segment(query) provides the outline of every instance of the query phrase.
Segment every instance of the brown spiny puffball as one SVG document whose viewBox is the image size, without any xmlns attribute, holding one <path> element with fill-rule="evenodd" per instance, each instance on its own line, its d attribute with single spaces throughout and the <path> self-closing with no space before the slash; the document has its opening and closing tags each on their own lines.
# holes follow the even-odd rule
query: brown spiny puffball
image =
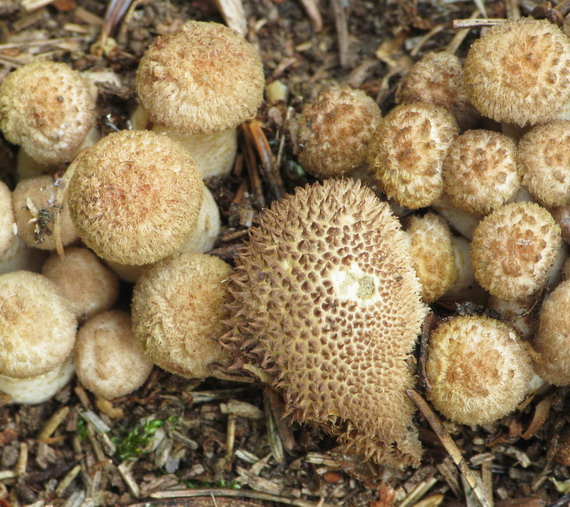
<svg viewBox="0 0 570 507">
<path fill-rule="evenodd" d="M 475 278 L 483 288 L 496 297 L 507 300 L 515 300 L 527 297 L 538 291 L 547 280 L 549 272 L 559 253 L 561 242 L 561 234 L 560 229 L 549 212 L 538 204 L 527 202 L 515 202 L 503 206 L 483 219 L 476 228 L 471 245 L 471 260 Z"/>
<path fill-rule="evenodd" d="M 189 378 L 200 378 L 212 376 L 210 366 L 217 364 L 227 364 L 229 360 L 228 354 L 217 341 L 224 331 L 223 321 L 229 317 L 223 306 L 226 291 L 225 282 L 231 271 L 230 266 L 217 257 L 196 253 L 177 254 L 161 261 L 142 273 L 135 285 L 132 304 L 133 331 L 148 356 L 160 367 L 170 372 Z"/>
<path fill-rule="evenodd" d="M 527 392 L 534 373 L 531 360 L 526 347 L 512 327 L 498 320 L 480 316 L 460 316 L 444 321 L 430 336 L 426 366 L 427 379 L 430 386 L 427 395 L 438 411 L 454 422 L 471 425 L 491 423 L 512 412 L 522 400 Z"/>
<path fill-rule="evenodd" d="M 196 165 L 186 150 L 166 136 L 147 131 L 131 131 L 125 130 L 106 136 L 93 146 L 82 151 L 67 170 L 71 172 L 67 193 L 70 212 L 80 237 L 86 245 L 102 258 L 124 264 L 141 265 L 155 262 L 172 254 L 194 232 L 204 197 L 204 186 Z"/>
<path fill-rule="evenodd" d="M 305 105 L 298 119 L 299 128 L 297 134 L 297 151 L 299 162 L 308 173 L 320 178 L 334 177 L 352 173 L 366 164 L 372 137 L 381 120 L 381 112 L 376 102 L 362 91 L 344 87 L 321 90 L 314 101 Z"/>
<path fill-rule="evenodd" d="M 67 64 L 48 61 L 36 61 L 23 66 L 9 74 L 0 84 L 0 128 L 8 141 L 21 146 L 33 159 L 42 164 L 56 164 L 70 161 L 76 154 L 95 121 L 95 103 L 90 91 L 88 82 L 76 71 L 70 68 Z"/>
<path fill-rule="evenodd" d="M 565 206 L 570 203 L 570 154 L 567 149 L 570 142 L 570 121 L 558 120 L 535 126 L 519 140 L 517 156 L 522 183 L 535 198 L 543 205 L 547 207 Z"/>
<path fill-rule="evenodd" d="M 398 204 L 413 209 L 429 206 L 441 196 L 443 191 L 443 162 L 451 143 L 459 133 L 459 128 L 452 114 L 442 107 L 426 103 L 419 102 L 412 104 L 403 104 L 393 109 L 383 120 L 374 135 L 369 156 L 369 164 L 379 187 L 389 198 L 393 198 Z"/>
<path fill-rule="evenodd" d="M 135 337 L 132 328 L 131 318 L 128 313 L 116 310 L 111 310 L 100 313 L 91 318 L 79 329 L 73 353 L 73 361 L 78 379 L 84 387 L 98 396 L 109 400 L 129 394 L 140 387 L 146 380 L 151 372 L 153 364 L 150 358 L 145 355 L 140 343 Z"/>
<path fill-rule="evenodd" d="M 479 114 L 470 103 L 465 90 L 461 60 L 456 56 L 445 51 L 428 53 L 413 65 L 405 77 L 400 82 L 396 91 L 396 103 L 403 103 L 427 102 L 443 107 L 453 114 L 462 131 L 472 127 L 479 118 Z"/>
<path fill-rule="evenodd" d="M 539 353 L 540 357 L 535 359 L 534 367 L 538 375 L 550 383 L 557 385 L 570 385 L 570 321 L 568 317 L 570 312 L 570 280 L 566 280 L 558 285 L 543 304 L 539 317 L 539 327 L 533 343 L 534 350 Z"/>
<path fill-rule="evenodd" d="M 570 40 L 557 26 L 549 21 L 529 18 L 522 18 L 515 20 L 508 20 L 491 28 L 470 47 L 464 66 L 465 87 L 470 101 L 481 114 L 499 122 L 511 123 L 521 126 L 530 125 L 547 121 L 555 116 L 559 110 L 563 108 L 570 99 Z"/>
<path fill-rule="evenodd" d="M 250 229 L 250 242 L 236 259 L 236 268 L 228 280 L 229 331 L 222 340 L 244 369 L 255 374 L 283 394 L 287 412 L 295 421 L 319 423 L 338 437 L 344 449 L 391 467 L 418 466 L 422 449 L 411 421 L 414 409 L 405 392 L 415 384 L 407 363 L 428 308 L 420 299 L 421 288 L 414 272 L 404 233 L 388 204 L 379 200 L 370 189 L 353 180 L 328 179 L 305 187 L 273 203 L 260 218 L 259 226 Z"/>
<path fill-rule="evenodd" d="M 478 215 L 485 215 L 498 208 L 514 197 L 520 186 L 520 180 L 517 167 L 516 156 L 516 146 L 513 140 L 503 134 L 487 130 L 469 130 L 455 139 L 449 149 L 443 165 L 443 188 L 453 205 L 466 212 Z"/>
</svg>

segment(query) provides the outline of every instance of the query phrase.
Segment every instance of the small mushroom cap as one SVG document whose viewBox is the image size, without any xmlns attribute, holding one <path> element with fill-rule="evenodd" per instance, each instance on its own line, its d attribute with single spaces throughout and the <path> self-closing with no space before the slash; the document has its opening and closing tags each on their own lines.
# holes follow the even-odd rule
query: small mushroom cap
<svg viewBox="0 0 570 507">
<path fill-rule="evenodd" d="M 339 436 L 342 446 L 391 467 L 418 466 L 421 449 L 411 422 L 414 409 L 405 392 L 415 383 L 407 364 L 427 309 L 418 296 L 421 289 L 413 269 L 404 233 L 388 204 L 379 200 L 370 189 L 353 180 L 326 179 L 322 182 L 307 186 L 273 203 L 260 218 L 259 226 L 250 229 L 250 242 L 236 260 L 236 269 L 228 281 L 229 331 L 222 340 L 241 363 L 262 371 L 270 384 L 284 393 L 287 412 L 300 422 L 310 421 L 321 424 Z"/>
<path fill-rule="evenodd" d="M 222 321 L 229 316 L 223 306 L 226 289 L 224 283 L 231 271 L 230 266 L 218 258 L 198 253 L 189 253 L 174 256 L 159 262 L 141 275 L 135 286 L 132 304 L 133 330 L 147 354 L 155 364 L 168 371 L 189 378 L 203 378 L 211 375 L 210 366 L 215 363 L 228 363 L 227 353 L 217 341 L 224 331 Z"/>
<path fill-rule="evenodd" d="M 411 218 L 409 226 L 406 232 L 410 241 L 410 252 L 414 268 L 422 287 L 422 300 L 427 303 L 433 302 L 441 297 L 452 287 L 459 277 L 459 273 L 456 264 L 451 232 L 446 220 L 432 212 L 421 217 L 415 216 Z"/>
<path fill-rule="evenodd" d="M 55 253 L 48 258 L 42 268 L 42 274 L 54 282 L 70 303 L 76 318 L 82 322 L 102 311 L 107 310 L 115 303 L 119 294 L 119 283 L 117 275 L 104 265 L 94 253 L 85 248 L 66 248 L 64 258 Z"/>
<path fill-rule="evenodd" d="M 451 143 L 459 133 L 459 129 L 453 116 L 445 108 L 425 103 L 399 105 L 385 117 L 375 133 L 369 157 L 369 162 L 379 187 L 389 198 L 393 198 L 398 204 L 414 209 L 429 206 L 440 197 L 443 191 L 443 178 L 442 174 L 443 162 Z"/>
<path fill-rule="evenodd" d="M 262 62 L 255 48 L 241 36 L 223 24 L 192 21 L 185 24 L 174 33 L 159 37 L 145 53 L 140 62 L 137 72 L 137 92 L 139 100 L 152 122 L 173 130 L 186 133 L 211 132 L 235 127 L 246 120 L 254 117 L 263 99 L 264 79 Z"/>
<path fill-rule="evenodd" d="M 466 212 L 478 215 L 485 215 L 498 208 L 514 197 L 520 186 L 520 179 L 518 173 L 516 159 L 516 145 L 510 138 L 500 133 L 484 130 L 470 130 L 461 135 L 454 140 L 450 147 L 443 165 L 443 173 L 444 191 L 449 197 L 453 205 Z"/>
<path fill-rule="evenodd" d="M 545 206 L 552 207 L 570 204 L 570 153 L 568 149 L 570 142 L 570 121 L 559 120 L 536 126 L 524 135 L 519 142 L 517 157 L 523 184 L 534 197 Z"/>
<path fill-rule="evenodd" d="M 556 385 L 570 385 L 570 321 L 568 317 L 570 310 L 570 281 L 566 280 L 558 285 L 555 290 L 551 293 L 543 304 L 539 318 L 539 328 L 533 343 L 534 349 L 542 356 L 536 359 L 534 364 L 537 374 L 549 382 Z"/>
<path fill-rule="evenodd" d="M 429 341 L 426 368 L 427 377 L 430 385 L 428 396 L 438 411 L 455 422 L 472 425 L 490 423 L 512 412 L 522 400 L 527 392 L 534 373 L 531 360 L 524 344 L 517 335 L 513 328 L 500 321 L 480 316 L 463 316 L 453 318 L 441 324 L 432 334 Z"/>
<path fill-rule="evenodd" d="M 548 277 L 549 270 L 556 258 L 561 242 L 560 229 L 549 212 L 536 203 L 518 202 L 505 205 L 484 218 L 476 228 L 471 245 L 471 259 L 476 281 L 491 294 L 505 300 L 515 300 L 529 296 L 538 290 Z"/>
<path fill-rule="evenodd" d="M 73 162 L 74 172 L 69 183 L 68 198 L 71 215 L 83 242 L 99 256 L 109 260 L 125 264 L 141 265 L 154 262 L 173 253 L 195 229 L 204 193 L 204 186 L 196 165 L 186 150 L 166 136 L 146 131 L 122 131 L 107 136 L 92 147 L 83 151 Z"/>
<path fill-rule="evenodd" d="M 153 366 L 152 361 L 144 353 L 140 343 L 133 335 L 131 317 L 126 313 L 121 311 L 114 310 L 100 313 L 89 320 L 79 329 L 73 353 L 73 361 L 77 376 L 83 386 L 98 396 L 109 400 L 129 394 L 141 386 L 149 376 Z"/>
<path fill-rule="evenodd" d="M 554 116 L 570 99 L 570 39 L 550 21 L 525 18 L 510 20 L 493 27 L 471 46 L 464 65 L 465 84 L 468 96 L 475 107 L 481 114 L 500 122 L 512 123 L 521 126 L 547 121 Z"/>
<path fill-rule="evenodd" d="M 319 178 L 339 176 L 350 173 L 365 165 L 372 137 L 381 120 L 381 112 L 375 101 L 360 90 L 355 90 L 347 87 L 322 90 L 314 102 L 305 105 L 299 118 L 299 129 L 297 135 L 297 148 L 299 161 L 307 172 Z"/>
<path fill-rule="evenodd" d="M 17 271 L 0 275 L 0 374 L 19 378 L 32 377 L 43 374 L 63 363 L 70 354 L 74 344 L 77 322 L 66 301 L 52 282 L 41 275 L 25 271 Z"/>
<path fill-rule="evenodd" d="M 72 70 L 67 64 L 48 61 L 39 61 L 25 65 L 11 73 L 0 83 L 0 127 L 8 141 L 22 146 L 32 158 L 43 164 L 55 164 L 69 161 L 73 158 L 95 121 L 95 106 L 88 84 L 77 71 Z"/>
<path fill-rule="evenodd" d="M 427 54 L 413 65 L 406 76 L 401 80 L 396 91 L 396 103 L 405 103 L 426 102 L 443 107 L 453 114 L 462 130 L 472 127 L 480 116 L 468 100 L 464 85 L 462 64 L 458 57 L 447 52 L 439 52 Z"/>
</svg>

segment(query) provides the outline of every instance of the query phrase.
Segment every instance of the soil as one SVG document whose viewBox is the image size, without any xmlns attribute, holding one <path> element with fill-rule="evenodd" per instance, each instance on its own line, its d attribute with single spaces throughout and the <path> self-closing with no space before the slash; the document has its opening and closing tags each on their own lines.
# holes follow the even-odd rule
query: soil
<svg viewBox="0 0 570 507">
<path fill-rule="evenodd" d="M 392 471 L 335 452 L 335 440 L 316 428 L 286 423 L 278 417 L 280 402 L 278 396 L 253 384 L 208 380 L 200 382 L 177 377 L 155 368 L 143 388 L 111 403 L 96 399 L 75 380 L 50 401 L 36 406 L 19 406 L 0 398 L 0 505 L 205 505 L 392 506 L 479 505 L 477 496 L 481 491 L 498 506 L 570 505 L 570 398 L 568 389 L 549 387 L 531 395 L 515 413 L 492 425 L 468 427 L 445 422 L 444 426 L 458 446 L 464 465 L 459 469 L 422 410 L 416 418 L 426 455 L 417 470 Z M 480 30 L 469 30 L 458 40 L 450 22 L 477 14 L 477 3 L 451 0 L 447 2 L 336 0 L 243 0 L 248 39 L 261 51 L 267 83 L 279 82 L 287 88 L 285 100 L 265 101 L 255 121 L 240 129 L 240 152 L 231 175 L 207 181 L 220 208 L 225 229 L 212 252 L 230 263 L 260 211 L 274 199 L 311 180 L 297 161 L 294 148 L 295 114 L 325 86 L 341 82 L 366 91 L 386 113 L 394 104 L 395 86 L 414 61 L 426 53 L 455 45 L 462 58 Z M 224 2 L 144 0 L 129 5 L 113 19 L 106 17 L 106 3 L 96 0 L 0 0 L 0 81 L 9 71 L 38 57 L 67 62 L 78 70 L 110 69 L 121 77 L 122 85 L 100 84 L 99 126 L 103 134 L 128 127 L 128 114 L 135 102 L 134 75 L 140 57 L 155 37 L 172 32 L 188 19 L 223 22 Z M 484 5 L 487 17 L 506 17 L 515 7 L 528 16 L 536 4 L 526 1 L 490 1 Z M 0 175 L 13 187 L 16 148 L 0 138 Z M 438 316 L 481 310 L 466 303 L 433 309 Z M 466 467 L 482 480 L 474 494 L 469 488 Z M 127 308 L 131 286 L 122 287 L 122 304 Z M 110 36 L 101 44 L 101 30 Z"/>
</svg>

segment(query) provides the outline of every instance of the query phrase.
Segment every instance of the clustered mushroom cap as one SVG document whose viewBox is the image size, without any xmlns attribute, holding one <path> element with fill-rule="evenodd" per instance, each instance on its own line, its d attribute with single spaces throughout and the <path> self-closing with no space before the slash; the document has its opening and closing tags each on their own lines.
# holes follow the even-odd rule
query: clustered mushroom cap
<svg viewBox="0 0 570 507">
<path fill-rule="evenodd" d="M 471 245 L 471 258 L 474 275 L 479 284 L 491 294 L 506 300 L 513 300 L 523 298 L 536 292 L 546 280 L 550 269 L 556 258 L 561 242 L 560 229 L 549 212 L 536 203 L 524 202 L 518 202 L 505 205 L 484 218 L 476 228 Z"/>
<path fill-rule="evenodd" d="M 374 136 L 369 157 L 369 162 L 379 187 L 389 198 L 393 198 L 398 204 L 414 209 L 429 206 L 440 197 L 443 191 L 443 179 L 442 172 L 443 162 L 450 144 L 460 132 L 452 114 L 440 106 L 424 103 L 398 105 L 383 119 Z"/>
<path fill-rule="evenodd" d="M 413 65 L 406 76 L 401 80 L 396 91 L 396 103 L 407 103 L 424 102 L 443 107 L 453 114 L 462 130 L 469 128 L 478 120 L 479 115 L 469 101 L 464 87 L 462 63 L 458 57 L 448 52 L 439 52 L 427 54 Z"/>
<path fill-rule="evenodd" d="M 305 105 L 299 118 L 299 129 L 297 135 L 297 146 L 299 162 L 308 173 L 320 178 L 339 176 L 351 173 L 366 164 L 370 144 L 373 135 L 381 120 L 381 112 L 375 101 L 360 90 L 356 90 L 346 87 L 332 88 L 321 91 L 314 102 Z"/>
<path fill-rule="evenodd" d="M 228 362 L 227 353 L 217 341 L 224 329 L 222 321 L 228 317 L 223 305 L 226 290 L 224 282 L 231 272 L 230 266 L 218 258 L 198 253 L 178 254 L 159 262 L 141 275 L 135 286 L 132 303 L 133 330 L 148 356 L 160 367 L 170 372 L 189 378 L 203 378 L 211 375 L 210 366 L 216 363 L 223 364 Z"/>
<path fill-rule="evenodd" d="M 46 373 L 65 361 L 72 351 L 76 332 L 77 322 L 66 301 L 53 283 L 41 275 L 25 271 L 17 271 L 0 275 L 0 374 L 18 378 L 32 377 Z"/>
<path fill-rule="evenodd" d="M 570 307 L 570 281 L 566 280 L 558 285 L 554 291 L 550 294 L 542 306 L 539 318 L 539 327 L 533 343 L 534 350 L 542 356 L 536 359 L 534 364 L 537 374 L 549 382 L 556 385 L 570 385 L 570 321 L 568 314 Z"/>
<path fill-rule="evenodd" d="M 317 422 L 338 435 L 343 447 L 380 463 L 395 467 L 419 464 L 421 448 L 411 422 L 413 407 L 405 392 L 415 381 L 407 364 L 427 309 L 420 299 L 420 286 L 414 273 L 404 233 L 389 207 L 358 181 L 329 179 L 303 188 L 273 203 L 260 218 L 259 226 L 250 229 L 250 242 L 236 259 L 236 268 L 228 282 L 229 331 L 222 340 L 236 357 L 236 365 L 246 364 L 245 370 L 261 369 L 272 386 L 283 393 L 287 411 L 295 420 Z"/>
<path fill-rule="evenodd" d="M 545 206 L 552 207 L 570 204 L 570 153 L 568 149 L 570 142 L 570 121 L 559 120 L 536 126 L 529 131 L 519 140 L 517 157 L 523 184 L 534 197 Z"/>
<path fill-rule="evenodd" d="M 470 100 L 477 110 L 482 114 L 497 121 L 511 123 L 521 126 L 547 121 L 554 116 L 570 99 L 570 42 L 565 34 L 550 21 L 526 18 L 515 20 L 509 20 L 493 27 L 472 45 L 464 65 L 465 86 Z"/>
<path fill-rule="evenodd" d="M 137 92 L 139 100 L 148 115 L 151 122 L 176 131 L 188 133 L 211 132 L 235 127 L 246 120 L 254 117 L 263 97 L 264 79 L 262 62 L 255 48 L 240 35 L 229 28 L 217 23 L 192 21 L 185 24 L 174 33 L 162 36 L 146 51 L 140 62 L 137 72 Z"/>
<path fill-rule="evenodd" d="M 433 332 L 429 340 L 426 372 L 430 387 L 427 394 L 436 409 L 448 418 L 456 422 L 469 425 L 490 423 L 512 412 L 522 400 L 527 392 L 534 373 L 531 360 L 524 344 L 517 335 L 513 328 L 498 320 L 480 316 L 459 316 L 444 322 Z"/>
<path fill-rule="evenodd" d="M 0 128 L 8 141 L 19 145 L 34 159 L 43 164 L 55 164 L 69 161 L 74 157 L 95 121 L 95 105 L 88 84 L 77 71 L 72 70 L 67 64 L 48 61 L 39 61 L 25 65 L 11 73 L 0 83 Z"/>
<path fill-rule="evenodd" d="M 515 195 L 520 185 L 520 180 L 517 168 L 516 157 L 516 145 L 510 138 L 500 133 L 486 130 L 469 130 L 455 139 L 449 149 L 443 165 L 443 188 L 453 205 L 466 212 L 478 215 L 485 215 L 504 204 Z"/>
<path fill-rule="evenodd" d="M 111 261 L 125 264 L 140 265 L 154 262 L 173 253 L 195 229 L 204 194 L 204 186 L 196 165 L 186 150 L 166 136 L 146 131 L 121 131 L 107 136 L 92 147 L 83 151 L 72 163 L 74 171 L 68 186 L 68 199 L 71 215 L 83 242 L 99 256 Z"/>
<path fill-rule="evenodd" d="M 116 310 L 112 310 L 100 313 L 89 320 L 79 329 L 73 353 L 73 361 L 77 376 L 83 386 L 98 396 L 109 400 L 129 394 L 141 386 L 149 376 L 153 366 L 152 361 L 145 355 L 140 343 L 133 334 L 130 314 Z"/>
</svg>

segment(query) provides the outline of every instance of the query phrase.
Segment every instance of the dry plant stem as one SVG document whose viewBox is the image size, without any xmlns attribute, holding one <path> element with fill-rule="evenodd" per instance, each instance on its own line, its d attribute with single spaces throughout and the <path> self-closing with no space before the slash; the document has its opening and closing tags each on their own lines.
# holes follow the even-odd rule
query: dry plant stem
<svg viewBox="0 0 570 507">
<path fill-rule="evenodd" d="M 314 31 L 318 33 L 322 30 L 323 26 L 322 18 L 319 10 L 317 4 L 316 0 L 300 0 L 300 2 L 304 8 L 309 18 Z"/>
<path fill-rule="evenodd" d="M 407 394 L 424 416 L 457 466 L 483 507 L 493 507 L 487 498 L 475 475 L 468 465 L 461 452 L 443 425 L 441 421 L 425 400 L 415 391 L 410 389 L 405 391 Z"/>
<path fill-rule="evenodd" d="M 44 441 L 50 438 L 59 426 L 66 418 L 70 412 L 69 406 L 64 406 L 54 413 L 48 420 L 43 427 L 37 438 L 38 441 Z"/>
<path fill-rule="evenodd" d="M 216 6 L 220 12 L 224 20 L 228 26 L 245 37 L 247 33 L 247 20 L 242 0 L 213 0 Z"/>
<path fill-rule="evenodd" d="M 429 40 L 442 31 L 448 27 L 444 24 L 440 24 L 435 26 L 427 33 L 423 36 L 410 52 L 410 56 L 417 56 L 423 47 Z"/>
<path fill-rule="evenodd" d="M 458 49 L 468 34 L 470 29 L 464 28 L 466 29 L 459 30 L 452 39 L 446 48 L 446 51 L 451 54 L 455 54 Z M 475 10 L 468 20 L 476 20 L 481 14 L 479 10 Z"/>
<path fill-rule="evenodd" d="M 398 507 L 409 507 L 413 505 L 416 507 L 420 504 L 418 503 L 427 492 L 437 483 L 437 479 L 433 477 L 419 482 L 417 485 L 398 505 Z"/>
<path fill-rule="evenodd" d="M 338 41 L 339 57 L 341 67 L 346 68 L 349 64 L 349 48 L 348 37 L 347 16 L 341 0 L 330 0 L 332 4 Z"/>
<path fill-rule="evenodd" d="M 262 187 L 257 164 L 250 133 L 248 126 L 245 123 L 240 126 L 243 136 L 242 138 L 243 142 L 242 144 L 244 152 L 247 171 L 249 179 L 254 196 L 254 203 L 258 210 L 265 207 L 265 200 Z"/>
<path fill-rule="evenodd" d="M 102 48 L 105 46 L 107 39 L 110 34 L 120 21 L 123 16 L 125 15 L 133 0 L 111 0 L 105 13 L 104 22 L 102 26 L 101 33 L 98 44 Z"/>
<path fill-rule="evenodd" d="M 39 40 L 21 41 L 17 42 L 0 44 L 0 51 L 8 49 L 23 49 L 31 47 L 39 47 L 74 41 L 80 41 L 84 40 L 84 37 L 74 36 L 76 37 L 70 37 L 56 38 L 44 40 Z"/>
<path fill-rule="evenodd" d="M 457 30 L 469 29 L 495 26 L 504 23 L 507 19 L 499 18 L 485 18 L 483 19 L 473 19 L 453 20 L 452 25 L 453 30 L 459 31 Z"/>
</svg>

